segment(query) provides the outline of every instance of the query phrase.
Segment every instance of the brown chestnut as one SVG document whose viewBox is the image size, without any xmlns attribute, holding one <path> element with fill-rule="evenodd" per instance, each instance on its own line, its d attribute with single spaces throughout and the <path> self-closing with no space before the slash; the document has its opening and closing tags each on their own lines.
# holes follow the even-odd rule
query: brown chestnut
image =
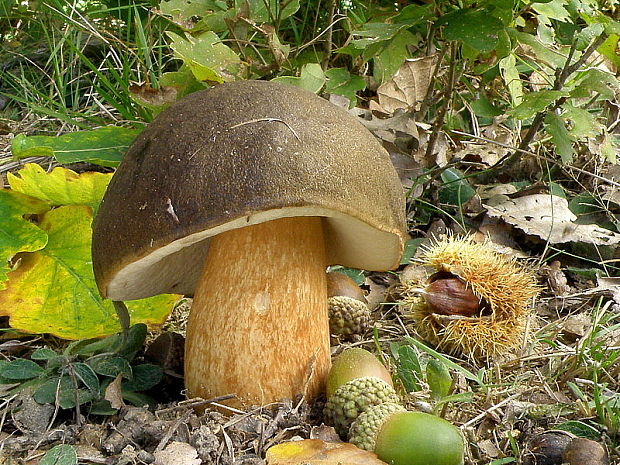
<svg viewBox="0 0 620 465">
<path fill-rule="evenodd" d="M 481 312 L 481 304 L 480 300 L 473 292 L 470 286 L 457 277 L 441 277 L 431 282 L 427 287 L 425 291 L 424 296 L 428 306 L 433 313 L 444 315 L 454 315 L 468 317 L 479 316 Z"/>
</svg>

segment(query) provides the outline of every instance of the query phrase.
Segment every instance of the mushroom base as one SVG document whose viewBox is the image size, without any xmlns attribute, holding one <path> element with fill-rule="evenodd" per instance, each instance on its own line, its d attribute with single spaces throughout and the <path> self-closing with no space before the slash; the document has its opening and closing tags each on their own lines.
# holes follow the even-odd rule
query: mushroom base
<svg viewBox="0 0 620 465">
<path fill-rule="evenodd" d="M 207 399 L 228 394 L 235 394 L 238 400 L 226 402 L 230 405 L 261 405 L 302 394 L 311 399 L 321 392 L 330 366 L 330 356 L 325 269 L 326 265 L 321 219 L 315 216 L 280 219 L 226 232 L 211 239 L 209 251 L 202 274 L 196 289 L 188 323 L 185 358 L 185 382 L 189 395 Z"/>
</svg>

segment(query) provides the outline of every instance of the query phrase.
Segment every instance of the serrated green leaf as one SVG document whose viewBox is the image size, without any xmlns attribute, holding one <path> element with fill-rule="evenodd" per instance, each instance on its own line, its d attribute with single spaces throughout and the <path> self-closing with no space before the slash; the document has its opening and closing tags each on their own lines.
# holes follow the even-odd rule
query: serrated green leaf
<svg viewBox="0 0 620 465">
<path fill-rule="evenodd" d="M 104 127 L 99 129 L 73 132 L 57 136 L 27 136 L 23 134 L 17 135 L 12 141 L 12 153 L 17 158 L 21 158 L 37 156 L 46 156 L 53 157 L 60 163 L 65 164 L 83 161 L 104 166 L 113 167 L 117 166 L 127 150 L 129 146 L 142 130 L 119 127 Z"/>
<path fill-rule="evenodd" d="M 620 84 L 615 76 L 608 72 L 594 68 L 590 68 L 582 74 L 582 78 L 575 86 L 571 92 L 571 97 L 580 98 L 587 98 L 595 93 L 599 93 L 601 99 L 610 100 L 614 98 L 615 94 L 620 88 Z"/>
<path fill-rule="evenodd" d="M 23 380 L 32 379 L 41 375 L 46 371 L 40 366 L 31 360 L 23 359 L 16 359 L 3 366 L 0 375 L 4 378 L 11 380 Z"/>
<path fill-rule="evenodd" d="M 545 124 L 544 129 L 551 137 L 552 141 L 555 145 L 557 154 L 559 155 L 563 163 L 568 164 L 572 162 L 575 152 L 572 145 L 573 139 L 571 135 L 566 127 L 564 119 L 554 113 L 548 113 L 545 117 Z"/>
<path fill-rule="evenodd" d="M 47 244 L 48 238 L 46 232 L 24 218 L 27 214 L 40 214 L 51 208 L 47 203 L 10 190 L 0 189 L 0 291 L 4 288 L 8 273 L 10 269 L 9 262 L 18 252 L 34 252 L 43 248 Z"/>
<path fill-rule="evenodd" d="M 455 40 L 460 41 L 479 52 L 491 52 L 497 45 L 500 32 L 504 30 L 504 24 L 497 18 L 484 11 L 475 9 L 462 9 L 443 16 L 437 24 L 444 24 L 444 37 L 449 40 Z"/>
<path fill-rule="evenodd" d="M 525 95 L 522 102 L 516 107 L 508 111 L 509 114 L 518 119 L 525 120 L 546 109 L 550 105 L 562 97 L 566 97 L 570 94 L 566 91 L 548 90 L 540 90 L 542 91 L 532 92 Z"/>
<path fill-rule="evenodd" d="M 49 173 L 37 164 L 28 163 L 15 175 L 11 173 L 7 175 L 9 184 L 13 190 L 56 206 L 67 205 L 86 205 L 96 211 L 112 176 L 111 172 L 107 174 L 95 172 L 89 172 L 78 174 L 68 169 L 60 167 L 55 168 Z"/>
<path fill-rule="evenodd" d="M 77 453 L 74 446 L 64 444 L 55 446 L 44 454 L 38 463 L 40 465 L 77 465 L 78 463 Z"/>
<path fill-rule="evenodd" d="M 172 32 L 166 32 L 171 40 L 170 46 L 175 53 L 176 57 L 182 60 L 191 70 L 198 81 L 207 81 L 222 82 L 234 80 L 239 72 L 240 59 L 232 49 L 222 43 L 221 39 L 212 31 L 208 31 L 197 37 L 190 36 L 184 38 Z"/>
<path fill-rule="evenodd" d="M 122 390 L 141 391 L 145 391 L 150 389 L 160 383 L 163 378 L 163 369 L 159 366 L 151 364 L 143 364 L 139 365 L 132 366 L 132 380 L 122 380 Z"/>
<path fill-rule="evenodd" d="M 79 206 L 63 206 L 43 214 L 39 227 L 48 234 L 49 239 L 45 248 L 37 252 L 22 254 L 19 268 L 9 272 L 5 290 L 0 291 L 0 315 L 10 316 L 10 324 L 14 328 L 33 333 L 49 333 L 69 339 L 77 339 L 102 336 L 118 332 L 120 328 L 111 302 L 100 298 L 95 282 L 91 262 L 91 227 L 92 215 L 89 207 Z M 176 297 L 167 295 L 129 302 L 129 308 L 133 322 L 142 322 L 148 324 L 160 324 L 171 309 Z"/>
<path fill-rule="evenodd" d="M 351 42 L 351 46 L 359 50 L 363 50 L 370 46 L 393 39 L 406 25 L 402 24 L 393 24 L 372 22 L 367 24 L 366 24 L 360 29 L 352 31 L 352 34 L 354 38 Z"/>
</svg>

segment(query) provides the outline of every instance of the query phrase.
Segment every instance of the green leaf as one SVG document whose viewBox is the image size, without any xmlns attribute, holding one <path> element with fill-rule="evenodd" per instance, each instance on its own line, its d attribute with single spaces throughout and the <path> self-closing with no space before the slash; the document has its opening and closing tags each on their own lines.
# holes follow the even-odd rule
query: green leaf
<svg viewBox="0 0 620 465">
<path fill-rule="evenodd" d="M 160 383 L 163 378 L 163 370 L 160 366 L 151 364 L 140 364 L 132 367 L 132 373 L 133 375 L 131 380 L 123 380 L 122 385 L 122 390 L 139 391 L 145 391 L 150 389 Z"/>
<path fill-rule="evenodd" d="M 415 253 L 420 245 L 424 240 L 423 238 L 417 238 L 413 239 L 408 239 L 405 245 L 405 249 L 400 264 L 405 265 L 411 263 L 412 258 L 414 257 Z"/>
<path fill-rule="evenodd" d="M 23 217 L 29 214 L 40 214 L 49 209 L 49 204 L 10 190 L 0 189 L 0 293 L 4 288 L 4 284 L 7 279 L 7 274 L 10 270 L 9 261 L 19 252 L 34 252 L 43 248 L 47 244 L 48 238 L 46 233 Z"/>
<path fill-rule="evenodd" d="M 10 380 L 25 380 L 38 377 L 46 371 L 40 366 L 31 360 L 23 359 L 16 359 L 1 367 L 0 376 Z"/>
<path fill-rule="evenodd" d="M 436 399 L 440 399 L 446 397 L 450 392 L 453 380 L 451 375 L 446 365 L 439 360 L 435 359 L 430 359 L 426 366 L 426 380 L 430 388 L 432 397 Z"/>
<path fill-rule="evenodd" d="M 326 87 L 326 92 L 344 96 L 349 99 L 349 107 L 352 108 L 357 102 L 357 92 L 366 88 L 366 81 L 360 76 L 351 75 L 346 68 L 333 68 L 325 71 L 325 77 L 327 78 Z"/>
<path fill-rule="evenodd" d="M 39 225 L 48 235 L 49 240 L 45 248 L 37 252 L 23 254 L 18 268 L 8 274 L 6 289 L 0 292 L 0 315 L 10 316 L 11 327 L 32 333 L 49 333 L 68 339 L 78 339 L 108 335 L 119 331 L 119 326 L 112 303 L 100 297 L 94 278 L 91 261 L 91 226 L 92 216 L 90 208 L 82 206 L 62 206 L 43 215 Z M 160 325 L 176 300 L 176 296 L 164 295 L 128 303 L 133 321 Z"/>
<path fill-rule="evenodd" d="M 174 20 L 186 20 L 195 17 L 200 17 L 207 16 L 215 12 L 227 11 L 227 5 L 226 1 L 220 0 L 165 0 L 160 2 L 159 7 L 162 14 L 172 16 Z"/>
<path fill-rule="evenodd" d="M 54 404 L 57 402 L 60 407 L 64 409 L 74 408 L 76 403 L 83 404 L 91 401 L 96 397 L 94 393 L 81 389 L 75 389 L 72 379 L 67 374 L 59 378 L 55 377 L 46 381 L 37 388 L 33 396 L 36 402 L 43 404 Z"/>
<path fill-rule="evenodd" d="M 132 369 L 128 361 L 122 357 L 98 357 L 89 361 L 89 364 L 96 373 L 101 375 L 114 378 L 119 375 L 130 380 L 132 376 Z"/>
<path fill-rule="evenodd" d="M 563 0 L 553 0 L 546 2 L 542 3 L 536 2 L 537 3 L 532 3 L 531 7 L 537 12 L 549 18 L 561 21 L 570 20 L 570 16 L 569 12 L 565 9 L 566 2 Z"/>
<path fill-rule="evenodd" d="M 519 105 L 523 99 L 523 84 L 520 78 L 518 70 L 516 66 L 516 57 L 512 54 L 502 59 L 498 63 L 501 75 L 509 91 L 511 98 L 511 102 L 513 106 Z"/>
<path fill-rule="evenodd" d="M 326 78 L 320 65 L 316 63 L 308 63 L 302 67 L 299 77 L 287 76 L 283 76 L 272 79 L 274 81 L 303 88 L 304 89 L 317 94 L 324 86 Z"/>
<path fill-rule="evenodd" d="M 438 20 L 437 25 L 445 25 L 444 30 L 444 37 L 449 40 L 457 40 L 480 52 L 491 52 L 497 45 L 500 32 L 504 30 L 504 24 L 497 18 L 484 11 L 475 9 L 462 9 L 443 16 Z"/>
<path fill-rule="evenodd" d="M 107 337 L 87 340 L 78 341 L 72 344 L 68 349 L 68 353 L 76 355 L 87 356 L 91 356 L 104 353 L 113 353 L 130 360 L 137 351 L 143 347 L 148 330 L 146 324 L 134 324 L 129 328 L 126 339 L 124 339 L 122 333 L 115 334 Z"/>
<path fill-rule="evenodd" d="M 564 65 L 567 57 L 555 50 L 550 49 L 533 35 L 531 34 L 515 30 L 516 29 L 506 28 L 513 41 L 516 41 L 522 44 L 529 46 L 531 50 L 535 54 L 539 64 L 545 64 L 554 69 L 559 68 L 561 69 Z"/>
<path fill-rule="evenodd" d="M 127 150 L 129 146 L 142 130 L 111 126 L 93 130 L 72 132 L 58 136 L 27 136 L 23 134 L 17 135 L 12 141 L 12 153 L 17 158 L 21 158 L 37 156 L 46 156 L 53 157 L 60 163 L 65 164 L 83 161 L 104 166 L 113 167 L 117 166 Z"/>
<path fill-rule="evenodd" d="M 393 24 L 372 22 L 364 25 L 363 28 L 352 31 L 352 34 L 355 39 L 351 41 L 351 46 L 360 50 L 365 50 L 367 47 L 375 45 L 381 42 L 388 41 L 394 38 L 406 25 L 404 24 Z M 356 38 L 358 37 L 363 37 L 360 39 Z"/>
<path fill-rule="evenodd" d="M 408 47 L 417 43 L 417 39 L 412 33 L 405 29 L 403 29 L 391 40 L 384 46 L 380 50 L 373 60 L 373 75 L 378 82 L 384 82 L 393 76 L 403 63 L 409 56 L 409 52 Z"/>
<path fill-rule="evenodd" d="M 407 393 L 412 392 L 419 391 L 421 388 L 419 381 L 421 379 L 422 371 L 417 354 L 410 345 L 389 344 L 395 359 L 397 360 L 397 369 L 396 374 L 401 381 Z"/>
<path fill-rule="evenodd" d="M 277 0 L 247 0 L 250 11 L 250 19 L 256 22 L 273 23 L 277 22 L 276 20 L 281 21 L 289 17 L 299 10 L 300 4 L 300 0 L 291 0 L 281 2 Z"/>
<path fill-rule="evenodd" d="M 177 98 L 179 99 L 194 92 L 205 89 L 205 84 L 198 81 L 188 66 L 182 65 L 178 71 L 164 73 L 159 82 L 160 86 L 166 86 L 175 87 L 177 90 Z"/>
<path fill-rule="evenodd" d="M 99 380 L 96 374 L 92 368 L 88 364 L 79 362 L 71 365 L 74 371 L 76 376 L 81 382 L 81 383 L 91 391 L 95 393 L 99 392 L 100 385 Z"/>
<path fill-rule="evenodd" d="M 570 127 L 569 132 L 574 138 L 579 139 L 590 137 L 595 137 L 599 135 L 603 129 L 603 127 L 597 120 L 595 115 L 584 109 L 574 106 L 569 103 L 565 103 L 562 107 L 562 118 L 570 122 Z"/>
<path fill-rule="evenodd" d="M 523 120 L 527 119 L 542 111 L 562 97 L 566 97 L 570 94 L 566 91 L 546 90 L 540 90 L 542 91 L 532 92 L 525 95 L 522 102 L 516 107 L 507 112 L 518 119 Z"/>
<path fill-rule="evenodd" d="M 457 206 L 462 205 L 471 199 L 475 195 L 475 191 L 469 184 L 463 173 L 455 168 L 447 168 L 442 172 L 441 177 L 444 184 L 439 191 L 439 199 L 441 203 L 453 206 Z"/>
<path fill-rule="evenodd" d="M 89 172 L 78 174 L 66 168 L 56 167 L 49 173 L 37 164 L 28 163 L 15 175 L 9 172 L 7 176 L 10 185 L 13 190 L 56 206 L 65 205 L 86 205 L 96 211 L 113 174 L 107 174 L 95 172 Z"/>
<path fill-rule="evenodd" d="M 198 81 L 207 81 L 222 82 L 234 80 L 240 71 L 240 59 L 234 51 L 222 43 L 220 38 L 212 31 L 208 31 L 197 37 L 190 36 L 184 38 L 172 32 L 166 32 L 171 40 L 170 46 L 175 53 L 176 57 L 182 60 L 191 70 Z"/>
<path fill-rule="evenodd" d="M 620 89 L 620 85 L 616 77 L 611 73 L 595 68 L 590 68 L 582 74 L 583 78 L 579 81 L 571 92 L 571 97 L 580 98 L 587 98 L 596 93 L 600 94 L 600 99 L 610 100 L 614 98 L 616 92 Z"/>
<path fill-rule="evenodd" d="M 563 163 L 568 164 L 572 162 L 575 151 L 572 145 L 573 139 L 571 135 L 566 127 L 564 119 L 554 113 L 548 113 L 545 117 L 545 124 L 544 129 L 551 137 L 552 141 L 555 145 L 557 154 L 559 155 Z"/>
<path fill-rule="evenodd" d="M 31 356 L 29 357 L 33 360 L 48 360 L 59 356 L 59 354 L 53 350 L 48 348 L 39 348 L 32 352 Z"/>
<path fill-rule="evenodd" d="M 74 446 L 64 444 L 55 446 L 44 454 L 38 463 L 38 465 L 78 465 L 77 453 Z"/>
</svg>

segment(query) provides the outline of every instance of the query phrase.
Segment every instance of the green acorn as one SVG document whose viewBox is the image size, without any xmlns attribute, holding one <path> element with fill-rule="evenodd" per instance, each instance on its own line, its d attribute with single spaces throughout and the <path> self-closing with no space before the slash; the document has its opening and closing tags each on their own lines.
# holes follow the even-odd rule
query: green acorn
<svg viewBox="0 0 620 465">
<path fill-rule="evenodd" d="M 369 408 L 356 419 L 350 430 L 349 441 L 360 448 L 374 452 L 380 460 L 393 465 L 462 465 L 464 458 L 464 444 L 459 430 L 449 422 L 432 414 L 408 411 L 398 404 L 383 403 Z"/>
<path fill-rule="evenodd" d="M 361 335 L 369 328 L 371 319 L 371 313 L 364 295 L 362 291 L 356 283 L 350 277 L 338 272 L 329 272 L 327 276 L 328 310 L 329 317 L 330 333 L 335 336 L 340 336 L 345 338 L 349 338 L 354 335 Z"/>
<path fill-rule="evenodd" d="M 384 366 L 368 351 L 358 348 L 353 348 L 345 351 L 336 358 L 328 375 L 326 392 L 328 399 L 324 411 L 326 422 L 333 425 L 337 431 L 342 437 L 346 437 L 350 426 L 357 417 L 371 406 L 387 402 L 398 403 L 399 397 L 394 390 L 390 374 Z"/>
</svg>

